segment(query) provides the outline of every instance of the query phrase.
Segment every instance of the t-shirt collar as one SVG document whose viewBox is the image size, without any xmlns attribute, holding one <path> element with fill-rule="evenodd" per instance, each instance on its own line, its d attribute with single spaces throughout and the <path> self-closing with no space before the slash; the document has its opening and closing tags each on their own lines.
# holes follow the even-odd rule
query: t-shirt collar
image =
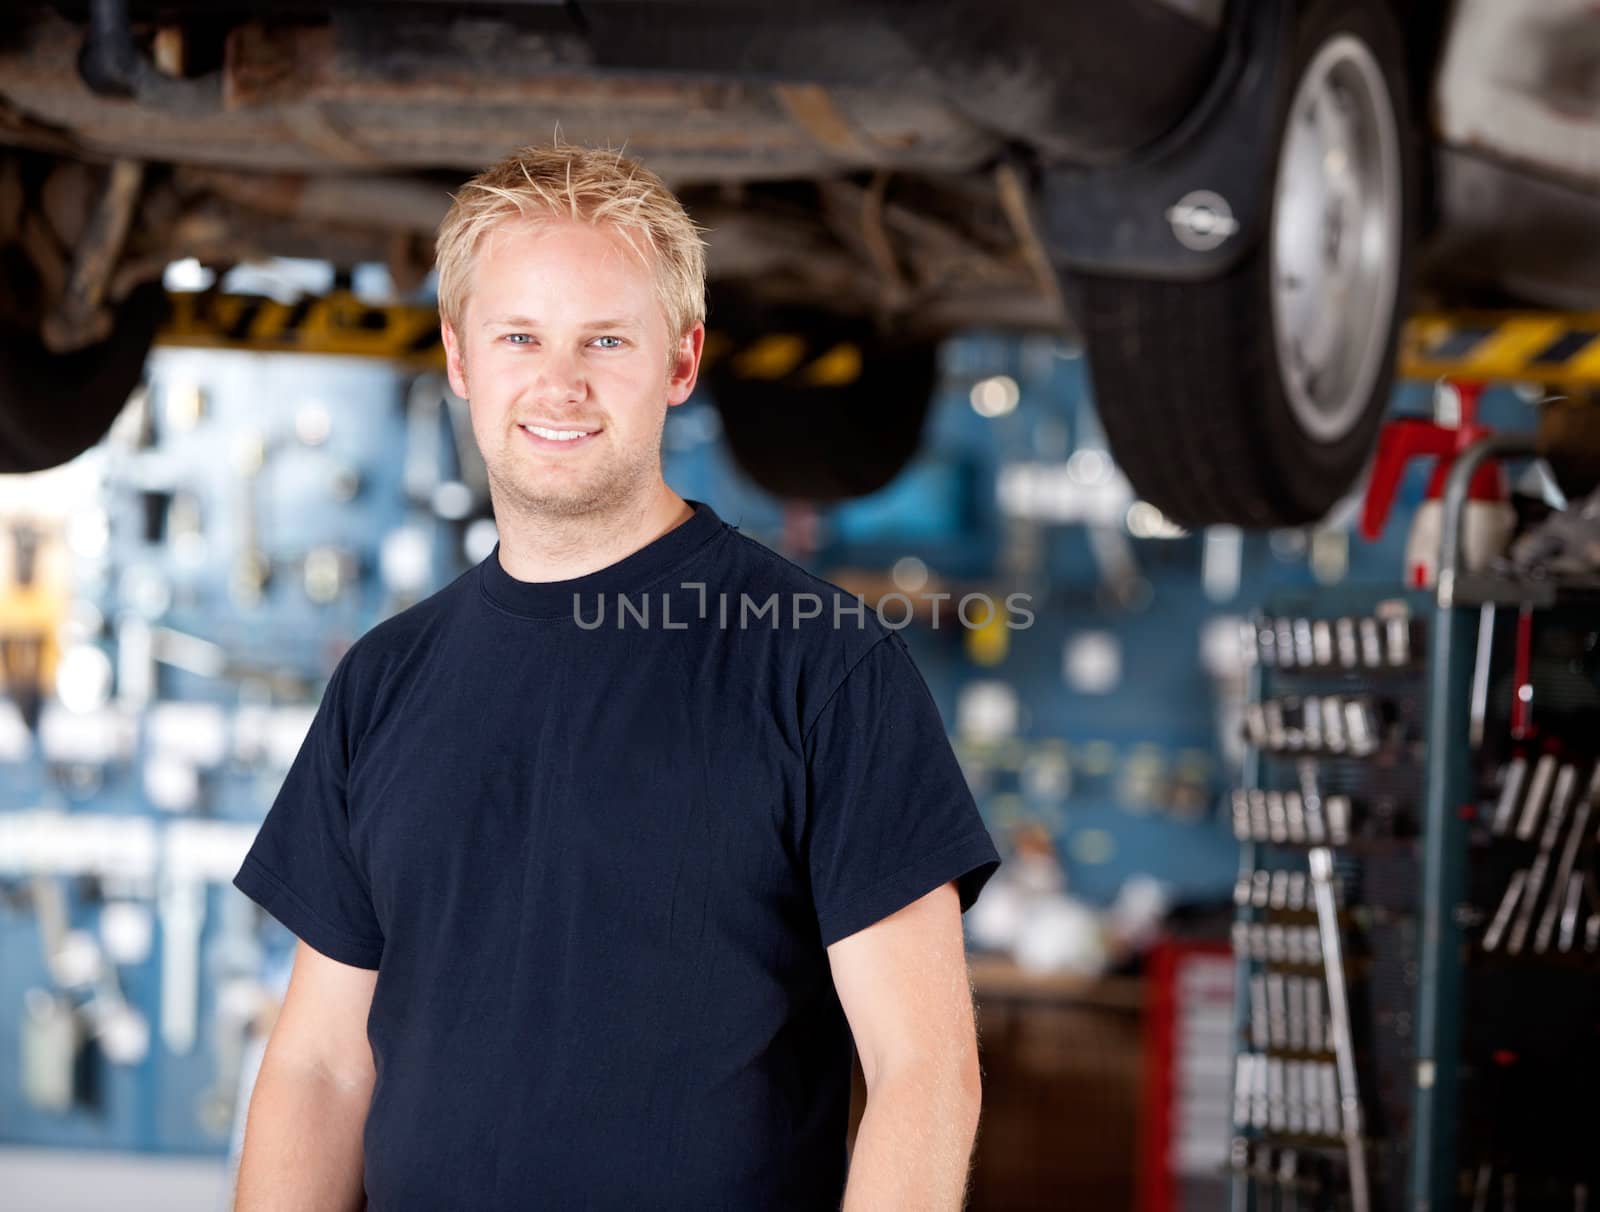
<svg viewBox="0 0 1600 1212">
<path fill-rule="evenodd" d="M 579 577 L 549 582 L 526 582 L 515 578 L 501 565 L 499 542 L 479 567 L 479 580 L 484 595 L 505 610 L 532 617 L 572 617 L 575 598 L 588 610 L 593 610 L 595 595 L 634 593 L 644 590 L 723 529 L 725 524 L 707 502 L 684 498 L 694 511 L 692 516 L 642 548 L 605 567 Z"/>
</svg>

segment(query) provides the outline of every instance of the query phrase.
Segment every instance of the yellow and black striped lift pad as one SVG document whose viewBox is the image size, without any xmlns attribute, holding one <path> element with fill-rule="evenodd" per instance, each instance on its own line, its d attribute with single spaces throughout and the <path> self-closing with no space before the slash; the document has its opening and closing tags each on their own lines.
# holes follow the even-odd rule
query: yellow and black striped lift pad
<svg viewBox="0 0 1600 1212">
<path fill-rule="evenodd" d="M 1522 381 L 1557 388 L 1592 388 L 1600 385 L 1600 313 L 1514 312 L 1435 312 L 1413 315 L 1402 333 L 1398 370 L 1402 378 L 1432 380 L 1442 377 L 1469 381 Z"/>
</svg>

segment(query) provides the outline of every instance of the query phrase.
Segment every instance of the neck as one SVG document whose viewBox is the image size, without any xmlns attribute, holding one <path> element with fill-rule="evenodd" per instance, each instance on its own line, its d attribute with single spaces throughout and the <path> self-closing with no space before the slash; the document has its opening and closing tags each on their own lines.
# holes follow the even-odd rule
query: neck
<svg viewBox="0 0 1600 1212">
<path fill-rule="evenodd" d="M 506 572 L 519 581 L 540 582 L 568 580 L 604 569 L 650 544 L 693 516 L 693 509 L 661 480 L 646 494 L 583 514 L 525 516 L 511 509 L 496 508 L 496 518 L 500 545 L 499 562 Z"/>
</svg>

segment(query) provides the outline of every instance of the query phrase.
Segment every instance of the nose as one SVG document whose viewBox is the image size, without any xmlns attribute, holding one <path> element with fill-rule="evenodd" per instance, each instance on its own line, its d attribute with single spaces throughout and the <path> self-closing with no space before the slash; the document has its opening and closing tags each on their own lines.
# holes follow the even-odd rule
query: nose
<svg viewBox="0 0 1600 1212">
<path fill-rule="evenodd" d="M 588 384 L 580 361 L 573 353 L 552 349 L 541 353 L 537 360 L 535 380 L 533 386 L 538 402 L 543 405 L 561 405 L 581 403 L 586 397 Z"/>
</svg>

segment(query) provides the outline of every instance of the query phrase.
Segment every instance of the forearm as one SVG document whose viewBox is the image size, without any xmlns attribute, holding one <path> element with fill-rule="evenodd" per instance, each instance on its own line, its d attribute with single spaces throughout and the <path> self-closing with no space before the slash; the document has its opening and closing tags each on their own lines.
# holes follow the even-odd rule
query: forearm
<svg viewBox="0 0 1600 1212">
<path fill-rule="evenodd" d="M 914 1073 L 880 1080 L 869 1092 L 852 1155 L 842 1212 L 958 1212 L 963 1207 L 980 1108 L 980 1094 L 967 1084 Z"/>
<path fill-rule="evenodd" d="M 251 1099 L 239 1170 L 235 1212 L 355 1212 L 364 1206 L 362 1136 L 371 1093 L 370 1084 L 343 1082 L 320 1070 L 284 1062 L 275 1063 L 269 1050 Z"/>
</svg>

